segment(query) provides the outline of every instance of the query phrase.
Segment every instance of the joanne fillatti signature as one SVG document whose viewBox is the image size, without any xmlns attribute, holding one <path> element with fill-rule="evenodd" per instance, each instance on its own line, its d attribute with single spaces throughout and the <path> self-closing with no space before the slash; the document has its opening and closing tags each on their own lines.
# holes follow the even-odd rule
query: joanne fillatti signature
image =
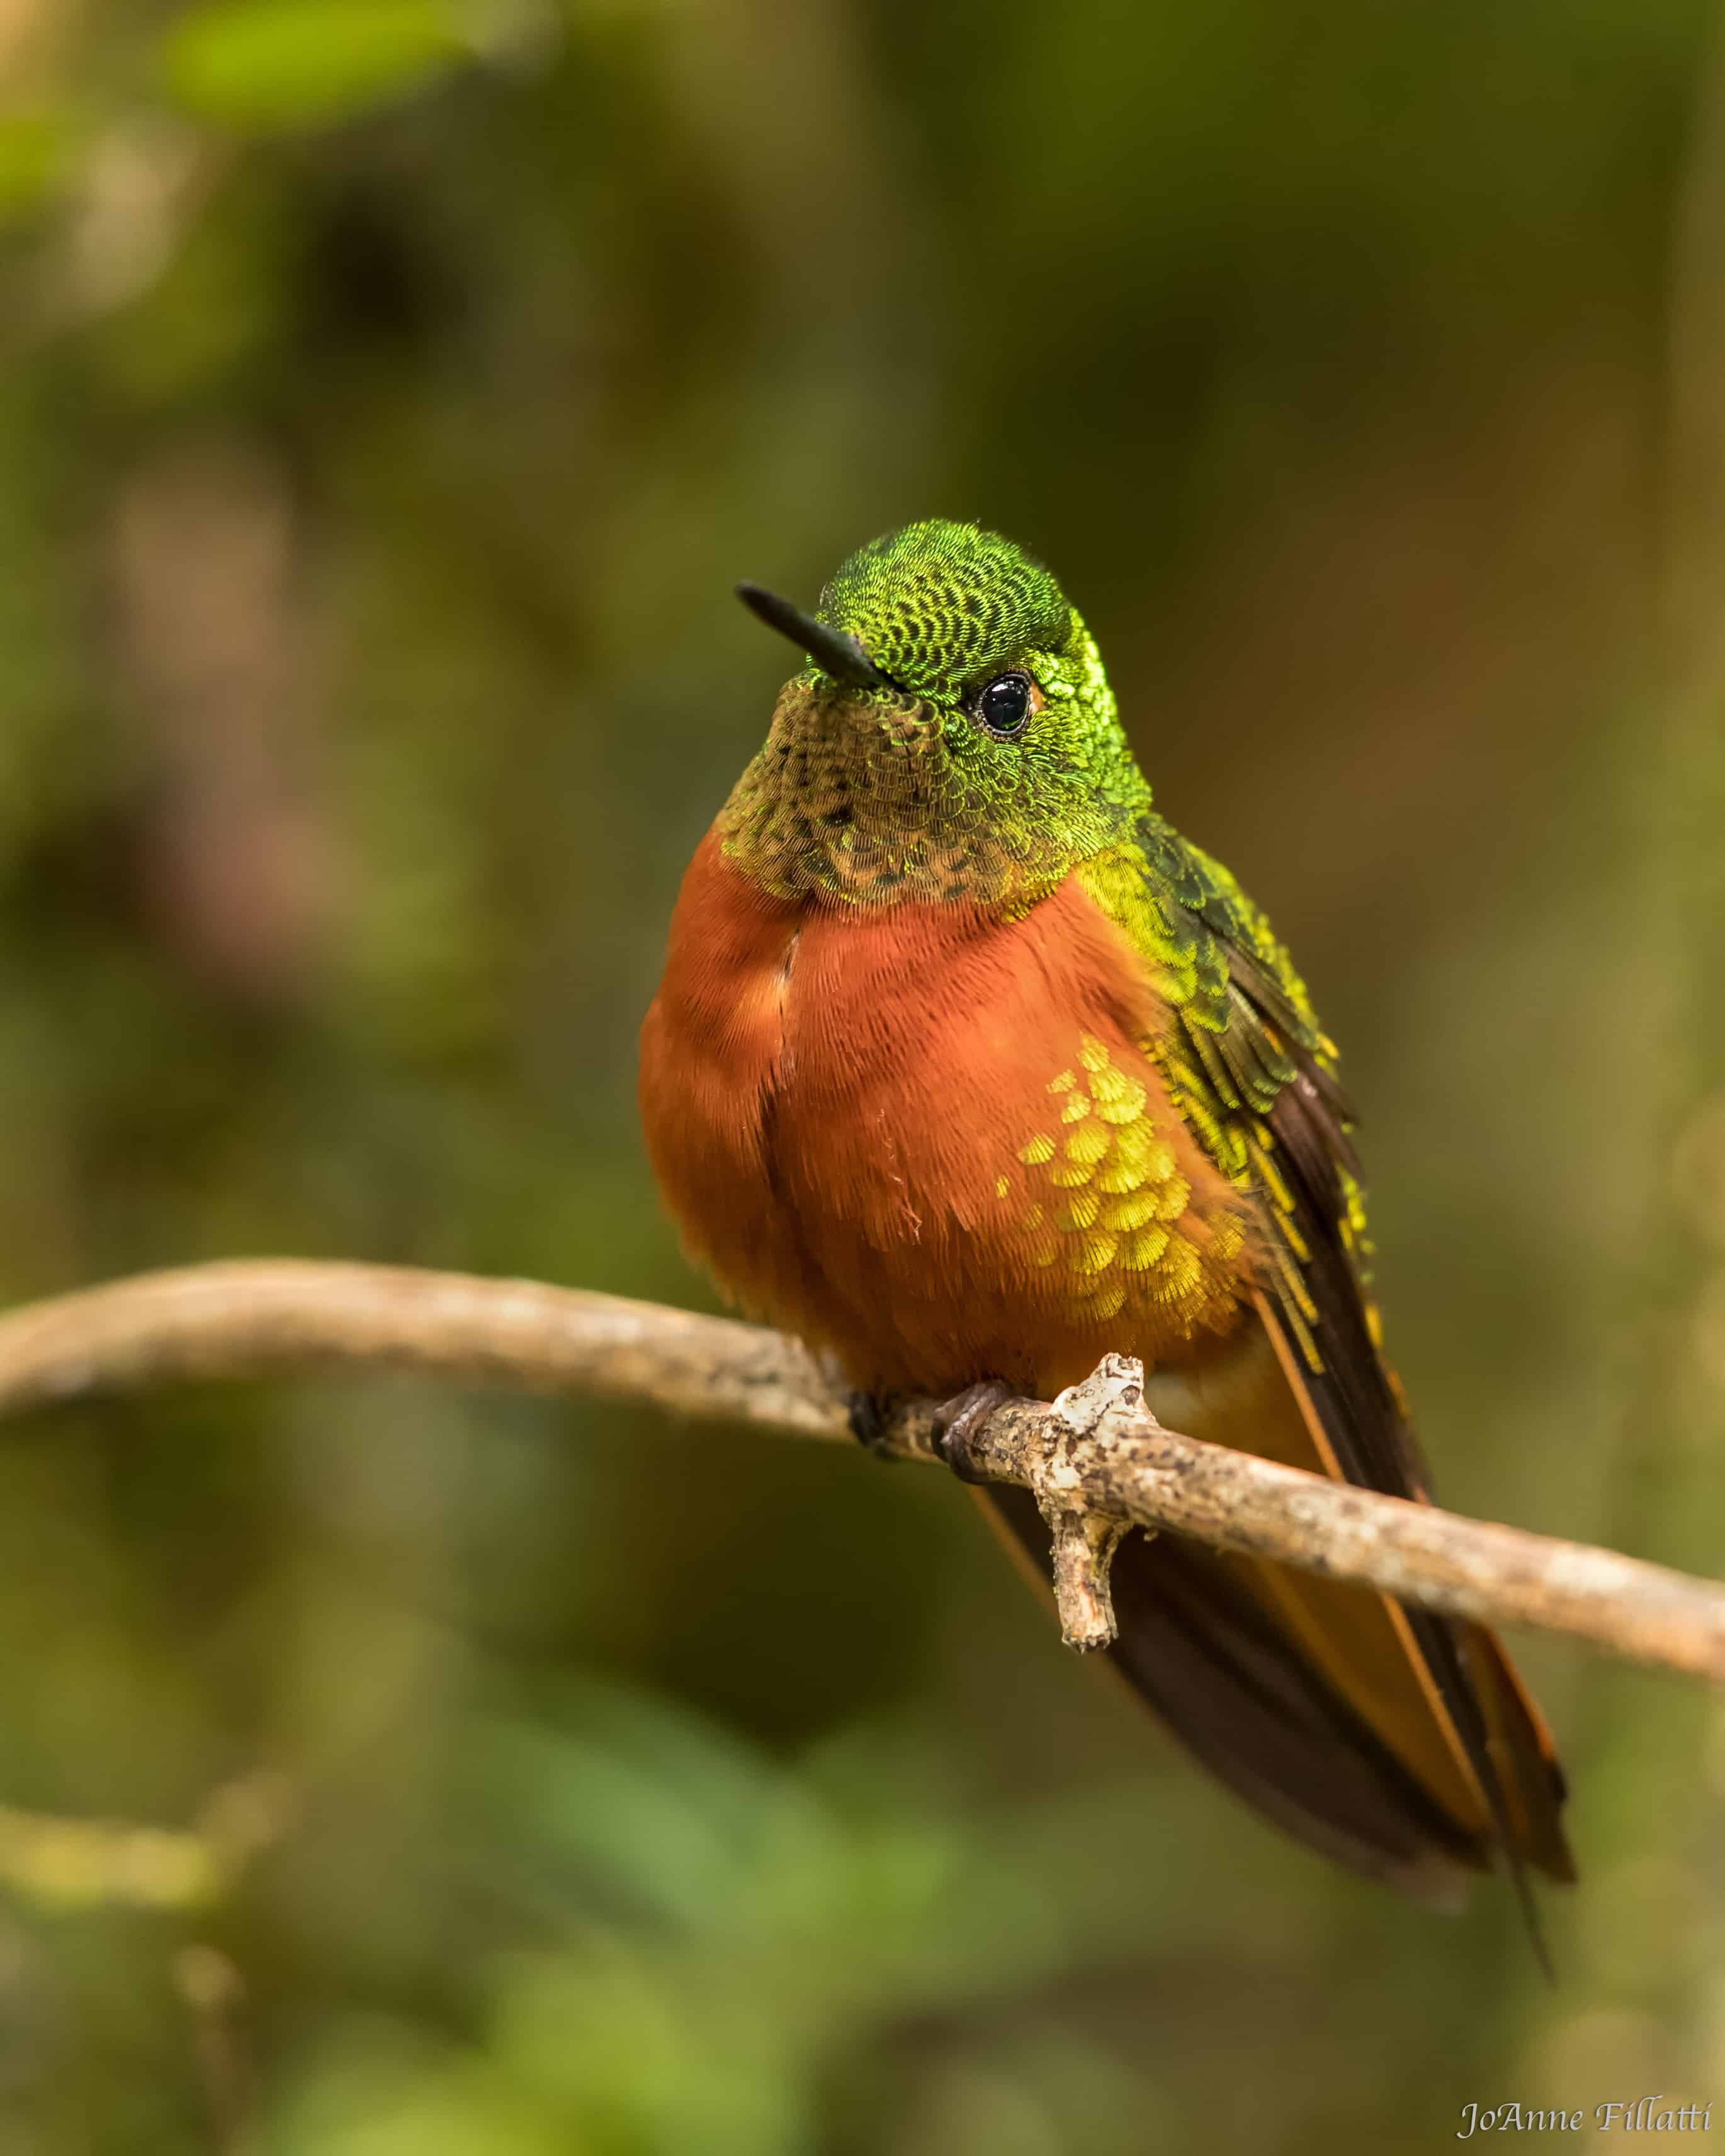
<svg viewBox="0 0 1725 2156">
<path fill-rule="evenodd" d="M 1589 2123 L 1599 2132 L 1711 2132 L 1712 2102 L 1676 2104 L 1660 2093 L 1626 2102 L 1615 2101 L 1571 2110 L 1528 2106 L 1512 2101 L 1490 2107 L 1471 2102 L 1461 2106 L 1462 2123 L 1455 2138 L 1465 2140 L 1480 2133 L 1502 2132 L 1521 2133 L 1581 2132 Z"/>
</svg>

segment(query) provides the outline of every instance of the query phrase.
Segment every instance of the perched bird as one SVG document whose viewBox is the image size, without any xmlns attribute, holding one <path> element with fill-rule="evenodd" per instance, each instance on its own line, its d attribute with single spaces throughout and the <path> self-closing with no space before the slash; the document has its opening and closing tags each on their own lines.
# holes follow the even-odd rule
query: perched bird
<svg viewBox="0 0 1725 2156">
<path fill-rule="evenodd" d="M 675 906 L 664 978 L 642 1032 L 640 1105 L 654 1169 L 691 1250 L 745 1309 L 838 1354 L 867 1404 L 910 1393 L 952 1399 L 952 1418 L 985 1410 L 1004 1388 L 1045 1398 L 1084 1378 L 1111 1349 L 1142 1359 L 1148 1403 L 1168 1427 L 1385 1492 L 1424 1499 L 1429 1485 L 1370 1295 L 1365 1211 L 1334 1050 L 1284 948 L 1232 875 L 1165 822 L 1133 757 L 1093 638 L 1051 574 L 1010 542 L 968 524 L 928 520 L 864 546 L 832 578 L 813 617 L 749 584 L 739 594 L 808 660 L 780 694 L 767 737 L 692 860 Z M 1491 1633 L 1364 1590 L 1178 1539 L 1132 1536 L 1116 1559 L 1117 1665 L 1174 1735 L 1237 1794 L 1315 1849 L 1442 1907 L 1497 1856 L 1565 1881 L 1574 1876 L 1559 1818 L 1564 1786 L 1547 1727 Z M 983 1492 L 1022 1543 L 1046 1553 L 1045 1530 L 1022 1491 Z"/>
</svg>

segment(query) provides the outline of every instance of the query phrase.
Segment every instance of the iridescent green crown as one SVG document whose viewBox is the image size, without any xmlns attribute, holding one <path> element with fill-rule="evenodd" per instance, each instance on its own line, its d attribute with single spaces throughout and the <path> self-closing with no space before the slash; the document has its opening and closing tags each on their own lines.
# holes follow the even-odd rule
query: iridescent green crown
<svg viewBox="0 0 1725 2156">
<path fill-rule="evenodd" d="M 1073 613 L 1053 575 L 1011 542 L 973 525 L 933 518 L 910 525 L 859 548 L 836 572 L 821 594 L 818 619 L 858 640 L 877 665 L 913 692 L 945 702 L 1028 649 L 1064 652 L 1073 634 Z"/>
</svg>

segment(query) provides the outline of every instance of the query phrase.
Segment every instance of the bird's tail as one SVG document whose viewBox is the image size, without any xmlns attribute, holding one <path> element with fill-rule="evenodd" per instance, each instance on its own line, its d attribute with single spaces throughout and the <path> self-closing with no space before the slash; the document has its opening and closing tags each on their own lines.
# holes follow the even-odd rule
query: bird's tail
<svg viewBox="0 0 1725 2156">
<path fill-rule="evenodd" d="M 1563 1881 L 1575 1876 L 1559 1817 L 1564 1787 L 1548 1732 L 1494 1636 L 1481 1626 L 1409 1609 L 1375 1591 L 1164 1536 L 1131 1535 L 1114 1559 L 1114 1598 L 1120 1635 L 1109 1657 L 1147 1705 L 1200 1761 L 1255 1809 L 1322 1853 L 1440 1907 L 1458 1906 L 1471 1874 L 1504 1858 L 1518 1878 L 1527 1867 Z M 1266 1325 L 1220 1383 L 1158 1411 L 1194 1435 L 1321 1472 L 1338 1472 L 1291 1360 L 1277 1352 Z M 981 1494 L 1047 1581 L 1047 1532 L 1025 1492 L 992 1489 Z"/>
</svg>

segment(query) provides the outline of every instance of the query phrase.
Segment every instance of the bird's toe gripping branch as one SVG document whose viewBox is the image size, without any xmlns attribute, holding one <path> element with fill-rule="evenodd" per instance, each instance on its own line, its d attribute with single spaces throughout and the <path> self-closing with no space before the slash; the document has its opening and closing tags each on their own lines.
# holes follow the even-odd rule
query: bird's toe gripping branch
<svg viewBox="0 0 1725 2156">
<path fill-rule="evenodd" d="M 871 1455 L 887 1460 L 893 1457 L 892 1430 L 895 1404 L 887 1394 L 868 1389 L 849 1390 L 845 1399 L 847 1422 L 851 1433 Z"/>
<path fill-rule="evenodd" d="M 982 1443 L 990 1416 L 1016 1397 L 1011 1387 L 999 1378 L 987 1378 L 973 1384 L 935 1409 L 932 1419 L 932 1450 L 962 1481 L 979 1485 L 995 1478 L 982 1468 Z"/>
<path fill-rule="evenodd" d="M 1065 1643 L 1081 1652 L 1107 1646 L 1117 1635 L 1111 1587 L 1111 1558 L 1131 1523 L 1123 1515 L 1086 1502 L 1086 1476 L 1097 1450 L 1110 1445 L 1109 1419 L 1116 1413 L 1141 1418 L 1143 1413 L 1143 1369 L 1137 1359 L 1110 1353 L 1086 1380 L 1060 1393 L 1046 1412 L 1016 1398 L 998 1381 L 974 1386 L 936 1412 L 932 1448 L 961 1479 L 974 1482 L 1014 1481 L 1031 1490 L 1050 1533 L 1053 1589 Z"/>
</svg>

